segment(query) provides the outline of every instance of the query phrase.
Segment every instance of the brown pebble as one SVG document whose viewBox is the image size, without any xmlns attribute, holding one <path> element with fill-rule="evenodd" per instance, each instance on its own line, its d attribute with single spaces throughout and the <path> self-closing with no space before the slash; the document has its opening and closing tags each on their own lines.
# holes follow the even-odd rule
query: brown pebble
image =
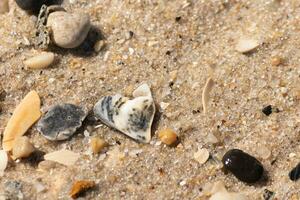
<svg viewBox="0 0 300 200">
<path fill-rule="evenodd" d="M 30 143 L 29 138 L 25 136 L 23 136 L 15 139 L 13 148 L 12 150 L 13 158 L 17 159 L 20 158 L 26 158 L 30 156 L 34 151 L 35 150 L 34 146 Z"/>
<path fill-rule="evenodd" d="M 177 141 L 178 137 L 176 133 L 172 129 L 168 128 L 167 128 L 165 129 L 164 129 L 160 131 L 159 130 L 158 136 L 160 140 L 164 143 L 168 145 L 172 145 L 173 144 Z"/>
<path fill-rule="evenodd" d="M 281 64 L 282 62 L 282 58 L 278 56 L 274 56 L 273 58 L 272 56 L 271 63 L 273 66 L 277 66 Z"/>
<path fill-rule="evenodd" d="M 73 185 L 69 194 L 73 199 L 77 198 L 81 193 L 91 188 L 95 187 L 95 182 L 93 181 L 79 180 L 81 181 L 76 181 Z"/>
<path fill-rule="evenodd" d="M 93 153 L 96 154 L 100 153 L 104 148 L 108 146 L 107 142 L 106 142 L 102 139 L 98 137 L 95 137 L 91 139 L 91 143 L 90 143 Z"/>
</svg>

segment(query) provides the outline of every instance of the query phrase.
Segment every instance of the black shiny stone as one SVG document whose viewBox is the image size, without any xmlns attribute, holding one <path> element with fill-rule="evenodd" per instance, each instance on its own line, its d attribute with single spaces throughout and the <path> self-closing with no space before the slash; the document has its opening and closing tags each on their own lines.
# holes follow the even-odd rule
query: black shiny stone
<svg viewBox="0 0 300 200">
<path fill-rule="evenodd" d="M 298 163 L 297 166 L 292 169 L 289 173 L 289 178 L 293 181 L 297 181 L 300 177 L 300 163 Z"/>
<path fill-rule="evenodd" d="M 63 1 L 61 0 L 15 0 L 15 1 L 20 8 L 27 11 L 35 12 L 39 12 L 40 9 L 43 4 L 48 5 L 46 6 L 57 4 L 59 4 Z"/>
<path fill-rule="evenodd" d="M 230 150 L 223 156 L 222 161 L 225 169 L 229 171 L 240 180 L 247 183 L 253 183 L 258 181 L 263 175 L 264 169 L 262 165 L 257 159 L 250 155 L 238 149 L 234 149 Z"/>
</svg>

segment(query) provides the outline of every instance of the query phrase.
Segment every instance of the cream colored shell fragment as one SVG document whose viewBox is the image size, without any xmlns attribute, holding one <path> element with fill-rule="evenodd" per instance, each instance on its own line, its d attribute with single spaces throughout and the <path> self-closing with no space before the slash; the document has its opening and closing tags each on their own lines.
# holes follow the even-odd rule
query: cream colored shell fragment
<svg viewBox="0 0 300 200">
<path fill-rule="evenodd" d="M 6 168 L 8 163 L 8 159 L 7 152 L 3 150 L 0 150 L 0 177 L 3 176 L 4 172 L 4 171 Z"/>
<path fill-rule="evenodd" d="M 45 155 L 44 154 L 44 159 L 47 160 L 56 162 L 67 166 L 74 165 L 79 158 L 80 158 L 80 154 L 72 152 L 73 151 L 65 150 L 60 150 L 58 151 L 52 152 Z"/>
<path fill-rule="evenodd" d="M 242 38 L 241 40 L 240 38 L 236 45 L 235 49 L 239 52 L 241 53 L 245 53 L 249 52 L 253 50 L 259 46 L 259 41 L 254 39 L 252 39 Z"/>
<path fill-rule="evenodd" d="M 194 153 L 194 159 L 200 163 L 200 164 L 204 164 L 209 158 L 209 151 L 205 148 L 201 149 L 198 150 L 198 151 Z"/>
<path fill-rule="evenodd" d="M 202 99 L 203 109 L 204 113 L 207 113 L 208 108 L 209 96 L 210 91 L 211 91 L 214 84 L 214 80 L 213 82 L 212 78 L 208 78 L 208 80 L 207 80 L 202 93 Z"/>
<path fill-rule="evenodd" d="M 241 193 L 229 192 L 227 191 L 223 182 L 221 181 L 219 181 L 214 184 L 214 185 L 211 192 L 212 195 L 209 200 L 248 200 L 248 199 L 245 195 Z"/>
<path fill-rule="evenodd" d="M 41 69 L 45 68 L 49 66 L 53 63 L 54 59 L 54 53 L 50 52 L 42 52 L 42 53 L 26 60 L 24 63 L 27 68 L 34 69 Z"/>
<path fill-rule="evenodd" d="M 41 116 L 40 107 L 40 99 L 36 91 L 30 91 L 24 98 L 16 108 L 6 127 L 4 131 L 3 138 L 2 146 L 5 151 L 9 151 L 13 149 L 14 140 L 18 137 L 22 136 L 40 117 Z"/>
</svg>

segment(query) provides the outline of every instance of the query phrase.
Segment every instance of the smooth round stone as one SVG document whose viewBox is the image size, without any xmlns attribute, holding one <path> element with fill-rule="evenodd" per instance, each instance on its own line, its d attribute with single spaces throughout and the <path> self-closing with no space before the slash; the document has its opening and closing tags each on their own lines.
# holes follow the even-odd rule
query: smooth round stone
<svg viewBox="0 0 300 200">
<path fill-rule="evenodd" d="M 79 46 L 85 39 L 86 38 L 91 26 L 90 21 L 89 15 L 82 13 L 75 13 L 71 14 L 66 12 L 61 11 L 57 11 L 57 12 L 50 13 L 50 14 L 47 21 L 47 26 L 51 28 L 52 32 L 51 40 L 58 46 L 64 48 L 74 48 Z"/>
<path fill-rule="evenodd" d="M 45 116 L 42 117 L 38 123 L 37 128 L 40 133 L 49 140 L 55 141 L 58 140 L 64 140 L 70 138 L 82 124 L 82 122 L 86 116 L 86 112 L 80 107 L 72 104 L 58 104 L 60 105 L 56 105 L 49 109 Z"/>
<path fill-rule="evenodd" d="M 254 157 L 238 149 L 233 149 L 231 150 L 230 150 L 223 156 L 222 161 L 225 169 L 229 171 L 240 180 L 247 183 L 253 183 L 259 180 L 263 175 L 264 169 L 261 163 Z"/>
<path fill-rule="evenodd" d="M 300 163 L 298 163 L 297 166 L 296 166 L 289 172 L 289 176 L 290 180 L 295 181 L 297 181 L 300 177 Z"/>
<path fill-rule="evenodd" d="M 27 11 L 38 11 L 41 7 L 44 4 L 48 4 L 49 0 L 15 0 L 15 1 L 20 8 Z"/>
</svg>

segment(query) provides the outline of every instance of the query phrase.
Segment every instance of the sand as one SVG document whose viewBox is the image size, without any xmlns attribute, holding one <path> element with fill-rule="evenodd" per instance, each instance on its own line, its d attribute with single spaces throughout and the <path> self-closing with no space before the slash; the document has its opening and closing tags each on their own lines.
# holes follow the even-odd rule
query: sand
<svg viewBox="0 0 300 200">
<path fill-rule="evenodd" d="M 15 107 L 30 90 L 36 90 L 41 97 L 43 114 L 50 106 L 60 103 L 73 103 L 91 110 L 93 106 L 102 96 L 120 93 L 129 96 L 133 89 L 144 83 L 149 84 L 159 111 L 154 124 L 151 144 L 140 144 L 90 117 L 83 128 L 71 140 L 60 142 L 50 142 L 40 135 L 34 125 L 26 134 L 37 149 L 45 153 L 66 149 L 82 154 L 75 166 L 68 167 L 58 164 L 47 170 L 39 169 L 37 162 L 22 160 L 9 167 L 0 179 L 0 194 L 4 194 L 5 182 L 14 180 L 21 183 L 23 199 L 70 199 L 68 194 L 74 180 L 94 180 L 98 187 L 85 193 L 81 199 L 209 199 L 205 194 L 205 188 L 217 181 L 223 181 L 229 191 L 242 192 L 252 199 L 260 199 L 265 188 L 274 192 L 277 199 L 300 199 L 299 184 L 289 180 L 288 173 L 300 160 L 299 136 L 300 130 L 300 50 L 300 1 L 260 0 L 228 0 L 224 1 L 198 0 L 185 1 L 179 0 L 168 1 L 164 0 L 94 0 L 73 0 L 62 4 L 70 12 L 84 11 L 90 15 L 93 26 L 101 30 L 106 46 L 99 52 L 86 53 L 91 48 L 87 45 L 75 50 L 66 50 L 53 47 L 49 50 L 57 55 L 57 61 L 51 68 L 40 70 L 24 69 L 23 61 L 39 51 L 34 49 L 32 38 L 36 17 L 27 14 L 21 10 L 10 0 L 10 12 L 0 15 L 0 84 L 4 91 L 1 96 L 0 129 L 1 135 Z M 264 166 L 269 179 L 253 185 L 248 185 L 239 181 L 231 174 L 225 174 L 222 170 L 221 158 L 230 148 L 238 148 L 258 158 Z M 164 128 L 173 128 L 180 137 L 180 144 L 176 147 L 168 147 L 159 142 L 157 131 Z M 244 37 L 257 40 L 261 43 L 254 51 L 244 54 L 236 51 L 235 46 L 238 40 Z M 106 152 L 95 156 L 91 153 L 89 141 L 95 135 L 104 138 L 110 145 Z M 215 83 L 210 95 L 207 113 L 203 113 L 201 97 L 204 84 L 211 75 Z M 202 148 L 207 148 L 212 157 L 203 165 L 193 159 L 193 154 Z M 265 116 L 261 111 L 267 104 L 278 108 L 280 112 Z M 207 139 L 210 134 L 218 135 L 220 142 L 212 145 Z M 272 65 L 272 59 L 276 55 L 284 60 L 277 66 Z M 166 103 L 170 104 L 164 110 L 158 106 Z M 42 185 L 46 189 L 38 192 L 38 186 Z M 128 37 L 129 31 L 133 31 L 133 38 Z M 270 156 L 265 156 L 267 150 L 271 151 Z"/>
</svg>

